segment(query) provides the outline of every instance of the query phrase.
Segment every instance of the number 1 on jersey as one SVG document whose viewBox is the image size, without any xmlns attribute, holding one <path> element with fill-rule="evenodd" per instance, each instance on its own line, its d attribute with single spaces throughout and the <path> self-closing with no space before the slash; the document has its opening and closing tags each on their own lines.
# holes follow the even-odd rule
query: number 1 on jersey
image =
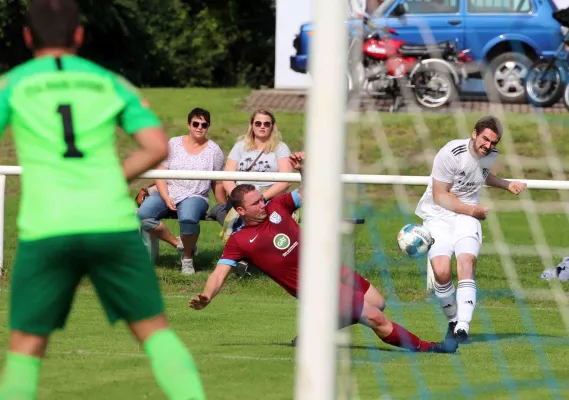
<svg viewBox="0 0 569 400">
<path fill-rule="evenodd" d="M 61 115 L 64 131 L 64 139 L 67 146 L 67 150 L 63 156 L 65 158 L 81 158 L 85 155 L 76 147 L 75 140 L 75 134 L 72 121 L 71 105 L 67 104 L 63 104 L 58 106 L 57 112 Z"/>
</svg>

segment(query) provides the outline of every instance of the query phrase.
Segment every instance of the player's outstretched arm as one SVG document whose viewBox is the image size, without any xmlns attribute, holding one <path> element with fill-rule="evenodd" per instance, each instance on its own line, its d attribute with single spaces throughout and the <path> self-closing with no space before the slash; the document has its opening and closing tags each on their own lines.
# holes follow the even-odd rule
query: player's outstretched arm
<svg viewBox="0 0 569 400">
<path fill-rule="evenodd" d="M 129 181 L 137 177 L 141 174 L 153 168 L 167 157 L 168 153 L 168 139 L 161 127 L 154 127 L 150 128 L 145 128 L 138 131 L 133 135 L 138 144 L 139 148 L 130 154 L 127 158 L 123 160 L 123 169 L 125 178 Z"/>
<path fill-rule="evenodd" d="M 452 193 L 450 191 L 452 184 L 443 182 L 433 179 L 433 198 L 435 203 L 441 207 L 454 212 L 471 216 L 475 218 L 483 220 L 487 217 L 488 209 L 484 207 L 466 204 L 461 201 Z"/>
<path fill-rule="evenodd" d="M 512 193 L 516 195 L 527 189 L 527 184 L 522 182 L 516 181 L 511 181 L 500 178 L 490 173 L 486 180 L 486 184 L 491 187 L 499 188 L 505 190 L 507 190 Z"/>
<path fill-rule="evenodd" d="M 217 264 L 217 266 L 209 277 L 202 293 L 198 293 L 196 297 L 190 299 L 189 303 L 189 307 L 197 310 L 201 310 L 207 306 L 219 292 L 231 270 L 232 266 L 225 264 Z"/>
</svg>

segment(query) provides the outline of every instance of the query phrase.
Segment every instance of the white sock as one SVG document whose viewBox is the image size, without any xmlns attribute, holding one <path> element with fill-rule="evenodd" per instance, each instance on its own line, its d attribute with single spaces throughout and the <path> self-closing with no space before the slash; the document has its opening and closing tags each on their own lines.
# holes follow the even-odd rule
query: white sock
<svg viewBox="0 0 569 400">
<path fill-rule="evenodd" d="M 457 321 L 457 306 L 455 296 L 456 289 L 455 288 L 452 280 L 446 284 L 439 285 L 435 280 L 434 289 L 435 287 L 435 294 L 439 301 L 441 306 L 444 313 L 447 317 L 450 323 L 451 322 Z"/>
<path fill-rule="evenodd" d="M 462 329 L 469 333 L 469 325 L 471 321 L 476 303 L 476 285 L 474 280 L 470 279 L 458 280 L 458 286 L 456 294 L 458 306 L 458 322 L 455 331 Z"/>
</svg>

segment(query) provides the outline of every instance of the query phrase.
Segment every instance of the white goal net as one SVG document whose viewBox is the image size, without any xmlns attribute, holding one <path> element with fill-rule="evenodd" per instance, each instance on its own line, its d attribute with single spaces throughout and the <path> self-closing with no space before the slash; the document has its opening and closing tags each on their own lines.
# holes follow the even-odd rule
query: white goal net
<svg viewBox="0 0 569 400">
<path fill-rule="evenodd" d="M 402 104 L 392 113 L 387 106 L 378 112 L 378 101 L 360 86 L 346 95 L 346 78 L 350 73 L 355 86 L 363 76 L 378 72 L 353 66 L 361 62 L 361 51 L 339 53 L 342 46 L 359 49 L 373 29 L 360 24 L 360 37 L 355 40 L 342 29 L 349 8 L 342 1 L 316 1 L 315 28 L 311 40 L 312 86 L 307 114 L 305 196 L 303 262 L 301 281 L 300 344 L 297 350 L 297 399 L 489 398 L 565 398 L 569 396 L 569 375 L 565 370 L 568 355 L 569 309 L 566 281 L 569 252 L 569 197 L 566 173 L 569 169 L 566 115 L 524 105 L 514 109 L 495 100 L 482 112 L 469 110 L 460 99 L 432 113 L 419 103 L 411 86 L 401 87 Z M 448 321 L 433 292 L 433 275 L 426 257 L 411 260 L 397 248 L 397 233 L 406 223 L 423 223 L 413 212 L 424 192 L 436 153 L 450 140 L 470 138 L 477 119 L 490 114 L 500 120 L 504 133 L 497 147 L 499 154 L 491 172 L 500 177 L 528 182 L 528 189 L 517 196 L 500 189 L 484 187 L 481 192 L 480 204 L 489 208 L 488 218 L 482 222 L 482 243 L 475 273 L 476 305 L 469 331 L 470 344 L 460 345 L 456 355 L 425 355 L 386 345 L 369 328 L 357 325 L 337 331 L 338 310 L 330 302 L 338 301 L 338 279 L 331 265 L 344 264 L 366 277 L 386 297 L 386 316 L 426 340 L 439 341 L 446 335 Z M 390 175 L 396 184 L 340 184 L 340 173 Z M 424 43 L 436 43 L 435 36 L 425 25 L 420 31 Z M 365 224 L 347 226 L 341 223 L 342 218 L 364 218 Z M 453 282 L 457 285 L 456 259 L 452 258 Z M 429 54 L 442 57 L 440 47 Z M 330 317 L 314 316 L 316 312 L 325 313 Z M 420 183 L 408 177 L 424 177 Z"/>
</svg>

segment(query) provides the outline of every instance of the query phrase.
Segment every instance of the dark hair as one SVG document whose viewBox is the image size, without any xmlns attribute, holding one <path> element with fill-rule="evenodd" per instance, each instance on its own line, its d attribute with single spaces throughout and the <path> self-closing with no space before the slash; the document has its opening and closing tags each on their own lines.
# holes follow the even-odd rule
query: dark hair
<svg viewBox="0 0 569 400">
<path fill-rule="evenodd" d="M 502 126 L 500 122 L 496 117 L 490 116 L 486 116 L 479 119 L 475 125 L 474 129 L 479 136 L 485 129 L 490 129 L 501 137 L 503 132 Z"/>
<path fill-rule="evenodd" d="M 204 109 L 200 108 L 193 108 L 188 115 L 187 119 L 188 125 L 194 117 L 203 118 L 209 125 L 210 123 L 210 112 Z"/>
<path fill-rule="evenodd" d="M 256 190 L 255 186 L 251 184 L 240 184 L 235 187 L 232 191 L 230 197 L 231 204 L 235 209 L 238 207 L 243 207 L 243 200 L 246 194 Z"/>
<path fill-rule="evenodd" d="M 28 5 L 26 19 L 26 24 L 31 33 L 34 50 L 51 47 L 58 48 L 72 48 L 74 45 L 74 35 L 76 30 L 80 25 L 80 12 L 75 0 L 30 0 Z"/>
</svg>

